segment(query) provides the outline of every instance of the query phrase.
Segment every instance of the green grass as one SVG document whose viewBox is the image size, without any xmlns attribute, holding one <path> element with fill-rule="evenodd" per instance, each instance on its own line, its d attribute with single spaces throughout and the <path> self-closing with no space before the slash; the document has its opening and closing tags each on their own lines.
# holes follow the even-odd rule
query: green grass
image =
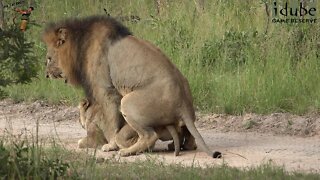
<svg viewBox="0 0 320 180">
<path fill-rule="evenodd" d="M 239 169 L 230 167 L 225 164 L 221 165 L 209 166 L 202 168 L 195 166 L 185 166 L 181 164 L 167 164 L 166 162 L 149 157 L 146 161 L 139 160 L 132 162 L 120 162 L 119 159 L 111 158 L 98 162 L 94 156 L 84 153 L 78 153 L 64 149 L 63 147 L 53 141 L 52 143 L 48 143 L 32 141 L 15 139 L 14 141 L 9 139 L 3 140 L 0 141 L 0 178 L 3 179 L 184 179 L 274 179 L 320 179 L 320 174 L 302 173 L 288 173 L 283 168 L 275 166 L 270 162 L 254 168 Z"/>
<path fill-rule="evenodd" d="M 45 79 L 44 74 L 42 78 L 40 75 L 38 79 L 34 79 L 31 83 L 27 84 L 17 85 L 13 85 L 6 88 L 6 95 L 15 101 L 19 102 L 22 101 L 32 102 L 36 100 L 44 100 L 49 103 L 56 104 L 60 104 L 77 105 L 80 99 L 84 97 L 83 93 L 81 89 L 72 87 L 64 83 L 63 81 Z"/>
<path fill-rule="evenodd" d="M 42 25 L 41 27 L 33 26 L 28 30 L 28 36 L 36 42 L 35 53 L 39 60 L 44 62 L 45 56 L 45 46 L 41 43 L 39 35 L 43 27 L 42 22 L 54 21 L 68 17 L 80 17 L 95 14 L 104 14 L 103 8 L 107 8 L 111 15 L 139 15 L 142 20 L 137 23 L 124 22 L 133 32 L 137 36 L 152 42 L 161 48 L 172 60 L 189 80 L 196 106 L 199 110 L 219 113 L 240 114 L 246 112 L 264 113 L 281 112 L 290 112 L 296 114 L 303 114 L 312 111 L 319 111 L 320 103 L 320 86 L 318 73 L 320 68 L 319 59 L 320 26 L 316 24 L 310 25 L 306 24 L 292 25 L 270 23 L 267 30 L 267 17 L 264 5 L 259 1 L 248 0 L 240 1 L 216 1 L 212 3 L 207 0 L 206 9 L 202 14 L 197 12 L 193 1 L 185 1 L 179 0 L 170 2 L 161 16 L 156 16 L 153 1 L 142 0 L 132 1 L 121 0 L 116 2 L 95 0 L 85 1 L 72 0 L 64 1 L 51 1 L 45 0 L 38 3 L 31 18 Z M 82 94 L 62 83 L 58 83 L 44 79 L 43 71 L 39 71 L 39 79 L 35 79 L 31 84 L 10 86 L 4 89 L 10 98 L 21 100 L 29 100 L 42 99 L 53 103 L 64 101 L 72 104 L 78 101 Z"/>
</svg>

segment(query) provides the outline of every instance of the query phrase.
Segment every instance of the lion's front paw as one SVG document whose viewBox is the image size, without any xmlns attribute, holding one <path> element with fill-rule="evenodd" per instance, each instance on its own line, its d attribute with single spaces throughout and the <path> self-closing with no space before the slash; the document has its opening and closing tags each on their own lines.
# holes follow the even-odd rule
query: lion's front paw
<svg viewBox="0 0 320 180">
<path fill-rule="evenodd" d="M 78 143 L 78 148 L 90 148 L 88 147 L 87 138 L 83 138 L 79 140 Z"/>
<path fill-rule="evenodd" d="M 119 155 L 122 157 L 130 156 L 131 155 L 127 148 L 123 149 L 122 148 L 119 152 Z"/>
<path fill-rule="evenodd" d="M 78 140 L 78 148 L 83 148 L 83 139 L 79 139 L 81 140 Z"/>
<path fill-rule="evenodd" d="M 114 144 L 106 144 L 102 146 L 101 150 L 104 152 L 114 151 L 118 150 L 118 146 Z"/>
</svg>

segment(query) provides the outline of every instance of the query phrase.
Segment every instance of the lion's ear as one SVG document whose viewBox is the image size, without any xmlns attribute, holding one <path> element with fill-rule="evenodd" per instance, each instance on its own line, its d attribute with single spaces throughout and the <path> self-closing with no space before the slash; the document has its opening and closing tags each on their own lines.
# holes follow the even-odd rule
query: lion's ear
<svg viewBox="0 0 320 180">
<path fill-rule="evenodd" d="M 59 28 L 57 32 L 58 39 L 57 46 L 60 46 L 65 43 L 68 37 L 68 30 L 65 28 Z"/>
</svg>

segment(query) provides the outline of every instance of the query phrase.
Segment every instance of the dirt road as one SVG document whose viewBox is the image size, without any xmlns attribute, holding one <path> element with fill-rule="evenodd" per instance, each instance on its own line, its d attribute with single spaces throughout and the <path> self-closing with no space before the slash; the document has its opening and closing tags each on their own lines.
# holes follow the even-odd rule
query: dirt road
<svg viewBox="0 0 320 180">
<path fill-rule="evenodd" d="M 156 152 L 130 157 L 120 158 L 120 161 L 132 161 L 136 159 L 144 159 L 147 157 L 156 158 L 162 160 L 166 163 L 181 163 L 187 165 L 198 165 L 202 166 L 226 163 L 230 166 L 244 168 L 258 165 L 271 161 L 278 165 L 283 166 L 289 171 L 296 170 L 310 172 L 320 172 L 320 115 L 297 116 L 286 114 L 273 114 L 268 116 L 250 115 L 238 116 L 214 115 L 198 115 L 199 119 L 196 124 L 205 140 L 212 150 L 218 150 L 223 152 L 223 158 L 216 160 L 209 158 L 205 153 L 198 151 L 194 151 L 182 152 L 180 156 L 175 157 L 172 152 L 165 151 L 167 142 L 157 142 L 155 149 Z M 42 102 L 26 103 L 18 103 L 16 104 L 9 100 L 0 101 L 0 135 L 5 137 L 8 133 L 16 135 L 23 133 L 30 135 L 36 133 L 37 120 L 39 124 L 39 136 L 45 138 L 52 138 L 59 139 L 67 148 L 80 151 L 77 147 L 77 142 L 80 138 L 85 136 L 86 132 L 81 127 L 78 121 L 78 110 L 76 107 L 60 106 L 50 106 Z M 108 158 L 117 156 L 117 152 L 102 152 L 98 151 L 98 157 Z"/>
</svg>

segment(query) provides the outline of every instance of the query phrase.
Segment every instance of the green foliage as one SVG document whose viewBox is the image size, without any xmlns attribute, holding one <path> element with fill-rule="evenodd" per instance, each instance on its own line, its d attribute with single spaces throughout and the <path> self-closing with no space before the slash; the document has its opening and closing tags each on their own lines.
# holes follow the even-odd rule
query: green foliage
<svg viewBox="0 0 320 180">
<path fill-rule="evenodd" d="M 27 35 L 19 30 L 18 25 L 14 23 L 21 16 L 16 12 L 12 10 L 16 7 L 11 5 L 14 2 L 10 1 L 4 1 L 4 4 L 8 6 L 4 10 L 5 13 L 4 20 L 6 23 L 6 28 L 0 31 L 0 88 L 2 88 L 8 85 L 15 84 L 23 84 L 31 82 L 32 78 L 36 77 L 39 70 L 39 64 L 37 60 L 36 56 L 34 52 L 34 43 L 27 39 Z M 0 89 L 0 98 L 6 94 Z M 26 5 L 27 1 L 22 1 L 19 6 Z"/>
<path fill-rule="evenodd" d="M 236 69 L 241 65 L 245 63 L 249 55 L 247 54 L 248 50 L 253 47 L 251 45 L 253 41 L 257 41 L 258 37 L 256 37 L 258 32 L 256 31 L 252 32 L 248 32 L 244 31 L 242 32 L 236 31 L 231 29 L 231 30 L 226 31 L 222 39 L 213 39 L 207 40 L 201 50 L 201 62 L 203 66 L 210 66 L 229 67 L 224 70 L 232 70 Z"/>
<path fill-rule="evenodd" d="M 34 43 L 28 41 L 24 34 L 15 27 L 11 25 L 9 28 L 4 30 L 5 31 L 0 31 L 0 88 L 5 86 L 13 84 L 17 84 L 22 83 L 22 84 L 31 82 L 32 78 L 36 76 L 39 69 L 39 64 L 36 58 L 33 53 Z M 0 97 L 7 95 L 1 88 L 0 91 Z"/>
<path fill-rule="evenodd" d="M 0 140 L 0 179 L 157 179 L 161 177 L 160 179 L 264 179 L 267 177 L 271 179 L 319 179 L 319 174 L 305 173 L 288 173 L 282 168 L 274 165 L 271 161 L 256 167 L 241 169 L 231 167 L 226 164 L 216 165 L 212 165 L 205 167 L 199 167 L 196 163 L 191 166 L 186 166 L 182 164 L 171 164 L 152 156 L 147 156 L 146 160 L 136 160 L 133 162 L 127 162 L 114 157 L 110 157 L 106 159 L 95 157 L 96 152 L 91 153 L 70 151 L 62 147 L 54 141 L 50 145 L 33 139 L 31 144 L 26 143 L 30 140 L 23 140 L 22 139 Z"/>
<path fill-rule="evenodd" d="M 31 81 L 32 77 L 36 77 L 38 69 L 38 62 L 35 57 L 33 53 L 34 43 L 28 41 L 24 34 L 16 28 L 12 26 L 11 27 L 1 32 L 0 33 L 0 47 L 1 51 L 0 58 L 0 86 L 4 86 L 13 83 L 26 83 Z"/>
<path fill-rule="evenodd" d="M 80 169 L 79 176 L 84 179 L 179 179 L 183 180 L 204 179 L 217 179 L 221 180 L 228 179 L 266 179 L 267 176 L 270 179 L 315 179 L 319 178 L 319 174 L 287 173 L 283 168 L 275 166 L 272 162 L 269 162 L 254 168 L 239 169 L 231 167 L 225 164 L 203 167 L 199 167 L 195 164 L 192 166 L 185 166 L 181 164 L 169 164 L 163 161 L 159 161 L 150 157 L 145 160 L 138 160 L 128 163 L 110 159 L 107 160 L 103 163 L 98 164 L 94 163 L 87 164 L 87 168 L 92 171 L 85 171 Z"/>
<path fill-rule="evenodd" d="M 59 159 L 54 159 L 48 158 L 42 154 L 41 149 L 34 144 L 32 146 L 25 144 L 25 141 L 12 142 L 14 143 L 9 146 L 5 146 L 3 141 L 0 141 L 0 179 L 32 179 L 36 178 L 45 179 L 51 179 L 51 178 L 55 179 L 60 178 L 65 176 L 70 165 L 66 163 Z"/>
<path fill-rule="evenodd" d="M 69 0 L 71 1 L 55 1 L 51 3 L 44 1 L 37 1 L 37 6 L 31 17 L 35 22 L 46 22 L 59 20 L 68 17 L 78 17 L 96 14 L 104 14 L 103 8 L 106 8 L 111 15 L 118 16 L 137 15 L 142 18 L 138 23 L 124 22 L 136 36 L 149 41 L 160 47 L 189 80 L 194 98 L 195 105 L 199 110 L 220 113 L 240 114 L 246 112 L 264 113 L 279 112 L 291 112 L 297 114 L 306 113 L 310 111 L 319 111 L 320 105 L 320 76 L 317 75 L 320 69 L 320 27 L 316 24 L 279 24 L 268 22 L 265 6 L 261 1 L 246 0 L 242 1 L 217 1 L 213 3 L 206 3 L 205 12 L 197 13 L 194 1 L 168 1 L 161 14 L 157 16 L 154 4 L 150 1 L 145 0 L 131 1 L 122 0 L 118 1 L 109 1 L 91 0 L 90 5 L 85 1 Z M 9 97 L 19 100 L 28 100 L 43 99 L 53 103 L 58 103 L 62 101 L 66 101 L 73 105 L 81 96 L 81 92 L 60 82 L 43 78 L 44 72 L 43 68 L 39 72 L 39 77 L 26 85 L 14 85 L 6 87 L 5 91 Z M 34 55 L 40 59 L 44 59 L 45 53 L 45 46 L 41 43 L 39 35 L 43 28 L 34 27 L 27 34 L 35 40 Z M 316 8 L 320 9 L 319 2 Z"/>
<path fill-rule="evenodd" d="M 77 105 L 80 99 L 83 98 L 84 93 L 83 93 L 82 89 L 72 87 L 71 85 L 65 84 L 63 80 L 46 79 L 44 71 L 40 71 L 38 78 L 27 84 L 13 85 L 6 87 L 6 93 L 8 97 L 12 98 L 15 102 L 25 101 L 32 102 L 39 99 L 44 100 L 52 104 L 60 104 Z"/>
</svg>

